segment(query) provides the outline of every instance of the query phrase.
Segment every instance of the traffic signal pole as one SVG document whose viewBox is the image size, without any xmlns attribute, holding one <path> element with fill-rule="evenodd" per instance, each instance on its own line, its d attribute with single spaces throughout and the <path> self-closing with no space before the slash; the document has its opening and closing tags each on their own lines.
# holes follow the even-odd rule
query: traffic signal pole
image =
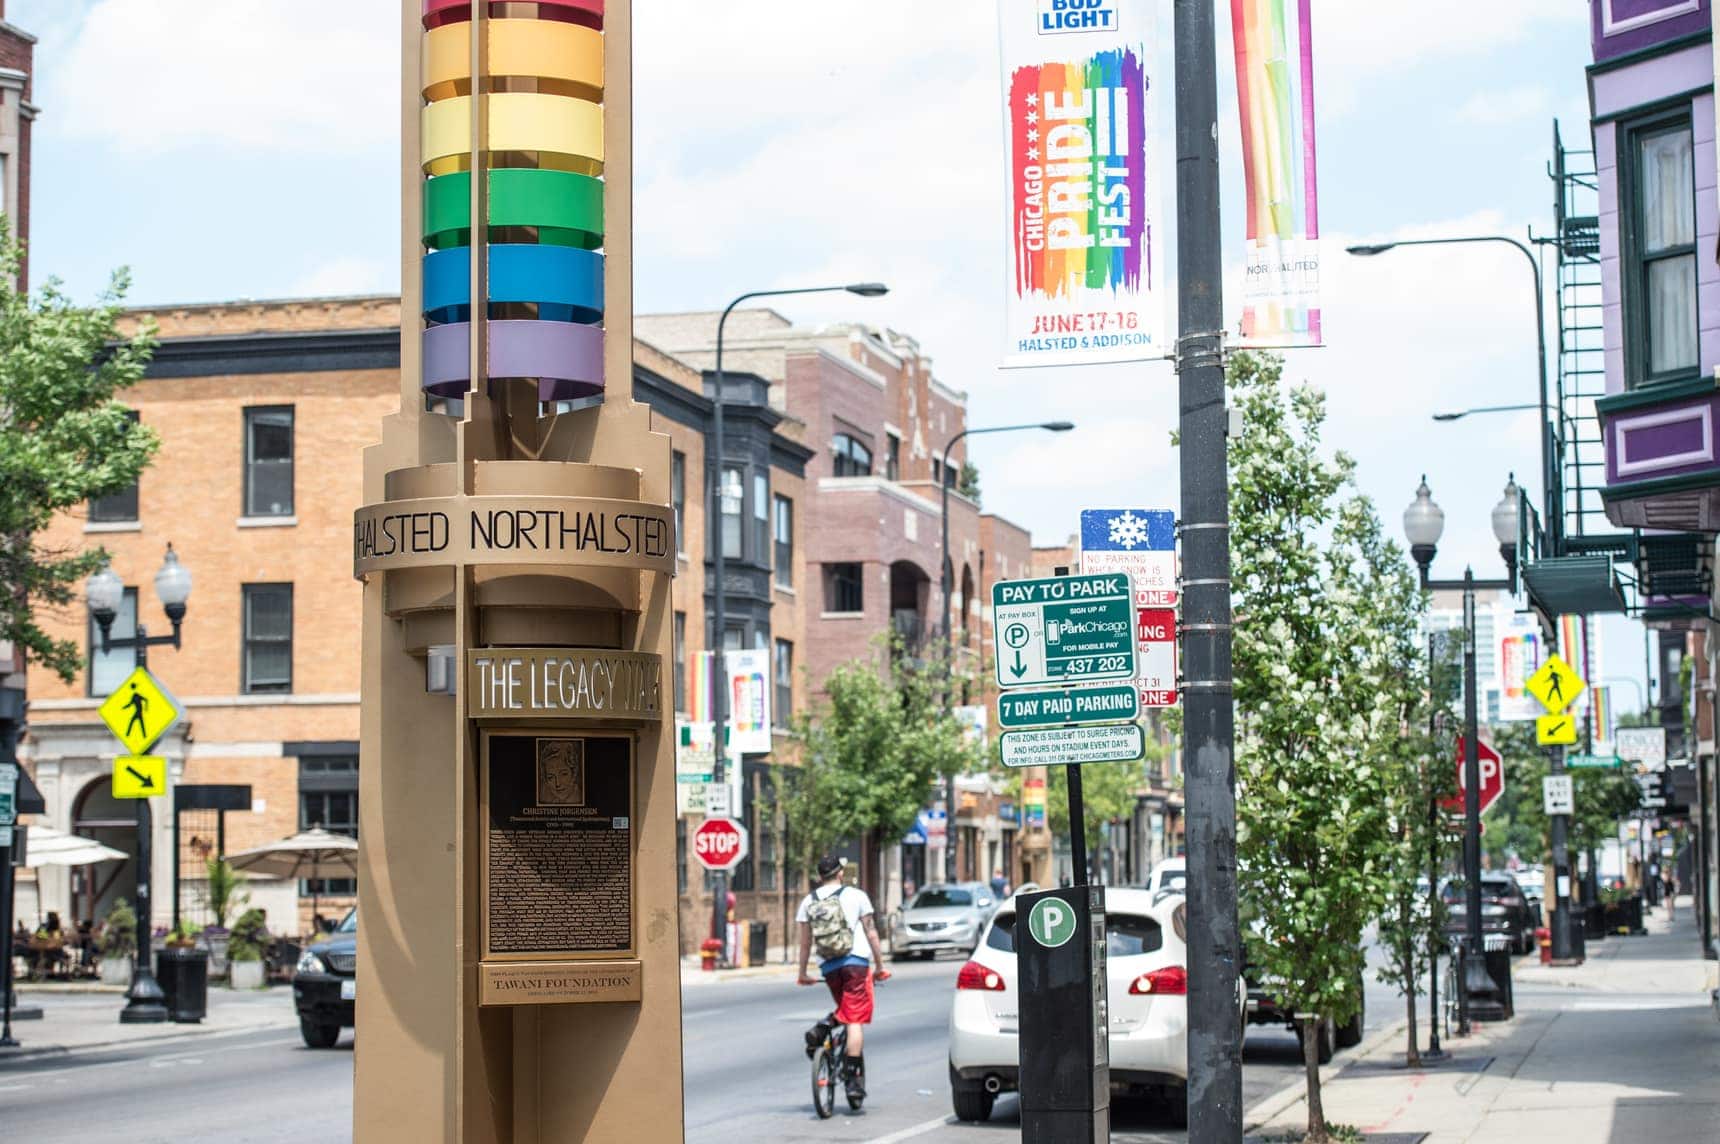
<svg viewBox="0 0 1720 1144">
<path fill-rule="evenodd" d="M 1227 427 L 1224 366 L 1215 18 L 1211 0 L 1174 0 L 1178 286 L 1177 366 L 1179 375 L 1184 696 L 1184 751 L 1189 915 L 1188 1080 L 1189 1144 L 1237 1144 L 1242 1140 L 1241 1027 L 1236 994 L 1241 958 L 1237 915 L 1234 734 L 1232 685 Z"/>
</svg>

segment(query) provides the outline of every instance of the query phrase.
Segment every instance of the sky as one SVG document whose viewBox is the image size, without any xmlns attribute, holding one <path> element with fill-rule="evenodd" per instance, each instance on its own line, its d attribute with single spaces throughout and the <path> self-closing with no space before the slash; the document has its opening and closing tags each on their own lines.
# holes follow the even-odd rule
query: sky
<svg viewBox="0 0 1720 1144">
<path fill-rule="evenodd" d="M 640 311 L 716 309 L 742 291 L 865 279 L 891 284 L 885 299 L 806 299 L 779 307 L 796 322 L 869 321 L 916 337 L 944 383 L 969 394 L 971 426 L 1069 418 L 1076 432 L 975 438 L 986 507 L 1032 529 L 1037 544 L 1062 543 L 1083 507 L 1176 507 L 1176 378 L 1168 363 L 1002 371 L 1004 169 L 995 0 L 635 0 L 635 278 Z M 1531 279 L 1520 255 L 1504 247 L 1409 248 L 1368 260 L 1342 253 L 1352 241 L 1550 230 L 1552 124 L 1587 147 L 1588 6 L 1568 0 L 1509 0 L 1490 9 L 1485 34 L 1409 0 L 1313 0 L 1326 347 L 1291 352 L 1286 372 L 1323 388 L 1331 405 L 1326 440 L 1357 458 L 1359 487 L 1375 500 L 1391 534 L 1424 471 L 1448 520 L 1435 575 L 1501 574 L 1488 516 L 1511 472 L 1533 487 L 1539 468 L 1532 412 L 1434 424 L 1434 410 L 1533 401 L 1536 387 Z M 7 20 L 37 35 L 32 275 L 58 275 L 76 297 L 93 298 L 116 266 L 131 268 L 133 302 L 155 304 L 398 290 L 399 7 L 384 0 L 6 0 Z M 1230 322 L 1238 315 L 1234 275 L 1242 263 L 1242 189 L 1228 5 L 1219 3 L 1218 73 Z M 1605 674 L 1642 678 L 1640 625 L 1612 618 L 1604 624 Z M 1170 0 L 1157 0 L 1162 44 L 1155 141 L 1170 179 Z M 1162 184 L 1160 224 L 1174 238 L 1174 193 Z"/>
</svg>

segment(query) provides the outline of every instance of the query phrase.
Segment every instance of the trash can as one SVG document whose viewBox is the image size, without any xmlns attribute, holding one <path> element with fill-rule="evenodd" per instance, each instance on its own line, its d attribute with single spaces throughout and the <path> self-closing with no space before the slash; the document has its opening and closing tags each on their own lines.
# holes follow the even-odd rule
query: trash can
<svg viewBox="0 0 1720 1144">
<path fill-rule="evenodd" d="M 1496 986 L 1504 1011 L 1504 1017 L 1508 1020 L 1514 1018 L 1514 994 L 1512 976 L 1512 955 L 1509 950 L 1486 950 L 1484 957 L 1487 973 Z"/>
<path fill-rule="evenodd" d="M 199 1023 L 207 1016 L 208 950 L 167 948 L 157 953 L 156 978 L 165 995 L 165 1003 L 171 1020 L 177 1023 Z"/>
<path fill-rule="evenodd" d="M 1589 903 L 1584 910 L 1583 917 L 1585 938 L 1595 940 L 1602 940 L 1607 936 L 1606 921 L 1606 907 L 1600 903 Z"/>
<path fill-rule="evenodd" d="M 760 920 L 747 921 L 746 959 L 748 966 L 761 966 L 766 963 L 768 943 L 768 923 Z"/>
</svg>

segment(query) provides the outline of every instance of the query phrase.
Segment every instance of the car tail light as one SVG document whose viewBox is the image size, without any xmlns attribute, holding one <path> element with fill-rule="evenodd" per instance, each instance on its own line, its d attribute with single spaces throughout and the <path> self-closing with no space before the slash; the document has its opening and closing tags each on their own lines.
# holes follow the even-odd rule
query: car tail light
<svg viewBox="0 0 1720 1144">
<path fill-rule="evenodd" d="M 970 989 L 986 991 L 1006 991 L 1006 985 L 1003 978 L 998 972 L 975 961 L 970 960 L 963 965 L 957 977 L 957 989 Z"/>
<path fill-rule="evenodd" d="M 1129 993 L 1133 995 L 1187 995 L 1187 973 L 1184 967 L 1172 965 L 1160 968 L 1140 975 L 1130 984 Z"/>
</svg>

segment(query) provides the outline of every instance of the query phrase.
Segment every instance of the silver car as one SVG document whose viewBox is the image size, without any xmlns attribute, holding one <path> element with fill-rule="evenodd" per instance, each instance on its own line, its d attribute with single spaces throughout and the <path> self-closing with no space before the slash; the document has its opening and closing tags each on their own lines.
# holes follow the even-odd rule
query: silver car
<svg viewBox="0 0 1720 1144">
<path fill-rule="evenodd" d="M 997 906 L 996 896 L 989 885 L 981 882 L 964 882 L 952 884 L 934 884 L 921 889 L 898 913 L 892 930 L 891 960 L 901 960 L 911 955 L 932 960 L 940 950 L 951 950 L 966 955 L 973 950 Z"/>
</svg>

